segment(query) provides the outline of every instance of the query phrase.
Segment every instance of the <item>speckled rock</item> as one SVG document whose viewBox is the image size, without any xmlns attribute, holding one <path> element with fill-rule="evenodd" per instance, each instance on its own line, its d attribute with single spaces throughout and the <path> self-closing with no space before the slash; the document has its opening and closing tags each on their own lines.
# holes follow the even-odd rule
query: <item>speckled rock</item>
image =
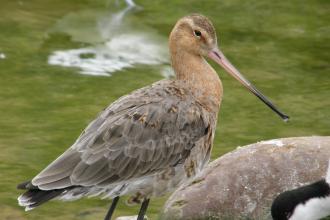
<svg viewBox="0 0 330 220">
<path fill-rule="evenodd" d="M 184 220 L 191 219 L 257 219 L 271 219 L 270 214 L 270 208 L 272 201 L 278 193 L 324 178 L 330 156 L 330 137 L 324 137 L 314 136 L 312 137 L 303 137 L 279 139 L 260 142 L 243 147 L 240 147 L 210 163 L 208 167 L 196 178 L 180 188 L 169 198 L 165 205 L 162 215 L 162 219 L 180 219 Z"/>
</svg>

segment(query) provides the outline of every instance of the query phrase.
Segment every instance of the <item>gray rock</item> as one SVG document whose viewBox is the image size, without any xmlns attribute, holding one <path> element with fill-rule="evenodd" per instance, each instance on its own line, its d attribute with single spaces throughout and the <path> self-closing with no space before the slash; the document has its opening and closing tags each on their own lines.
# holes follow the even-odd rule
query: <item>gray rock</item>
<svg viewBox="0 0 330 220">
<path fill-rule="evenodd" d="M 284 191 L 319 180 L 325 176 L 328 163 L 330 156 L 330 137 L 307 137 L 287 138 L 260 142 L 243 147 L 240 147 L 210 163 L 208 167 L 197 177 L 174 192 L 165 205 L 162 215 L 162 219 L 180 219 L 184 220 L 189 219 L 229 219 L 233 220 L 242 219 L 271 219 L 270 214 L 270 207 L 275 196 Z"/>
</svg>

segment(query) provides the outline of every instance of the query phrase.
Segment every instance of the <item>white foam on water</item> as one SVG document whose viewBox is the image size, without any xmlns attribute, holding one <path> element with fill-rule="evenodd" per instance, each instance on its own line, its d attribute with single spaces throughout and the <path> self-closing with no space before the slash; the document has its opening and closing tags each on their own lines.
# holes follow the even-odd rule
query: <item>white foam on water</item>
<svg viewBox="0 0 330 220">
<path fill-rule="evenodd" d="M 132 7 L 136 6 L 136 5 L 133 0 L 125 0 L 125 1 L 127 5 Z"/>
<path fill-rule="evenodd" d="M 0 53 L 0 59 L 5 59 L 6 57 L 7 56 L 3 53 Z"/>
<path fill-rule="evenodd" d="M 155 65 L 163 64 L 168 62 L 166 53 L 163 47 L 146 35 L 140 34 L 124 34 L 116 36 L 104 44 L 93 47 L 82 48 L 78 49 L 65 50 L 55 51 L 49 56 L 48 63 L 52 65 L 57 65 L 67 67 L 76 67 L 80 69 L 79 73 L 83 74 L 99 76 L 111 76 L 112 73 L 138 64 Z"/>
</svg>

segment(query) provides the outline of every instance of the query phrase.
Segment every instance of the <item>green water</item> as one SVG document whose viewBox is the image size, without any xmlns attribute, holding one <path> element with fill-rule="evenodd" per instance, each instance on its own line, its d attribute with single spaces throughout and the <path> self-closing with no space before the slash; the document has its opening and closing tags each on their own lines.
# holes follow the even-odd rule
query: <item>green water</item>
<svg viewBox="0 0 330 220">
<path fill-rule="evenodd" d="M 161 65 L 138 65 L 115 72 L 111 77 L 81 75 L 78 68 L 72 68 L 50 65 L 46 62 L 53 51 L 88 47 L 100 41 L 92 28 L 97 25 L 97 18 L 125 5 L 114 6 L 114 1 L 96 0 L 32 0 L 28 1 L 0 0 L 0 53 L 5 54 L 5 59 L 0 59 L 0 206 L 1 213 L 0 219 L 27 219 L 31 220 L 60 219 L 102 219 L 110 202 L 93 198 L 66 203 L 56 201 L 50 202 L 30 212 L 25 212 L 17 204 L 16 199 L 20 192 L 15 189 L 16 184 L 31 178 L 73 143 L 75 139 L 100 110 L 119 97 L 133 90 L 161 79 L 160 71 Z M 176 20 L 180 17 L 193 12 L 198 12 L 209 16 L 216 26 L 222 50 L 237 68 L 284 111 L 291 116 L 291 122 L 285 123 L 229 76 L 220 67 L 215 67 L 223 81 L 225 94 L 221 109 L 212 157 L 215 158 L 239 146 L 267 139 L 296 136 L 329 135 L 330 123 L 330 25 L 330 2 L 325 0 L 262 1 L 258 0 L 245 1 L 233 0 L 211 1 L 174 1 L 136 0 L 143 9 L 129 14 L 127 19 L 134 23 L 135 27 L 147 32 L 152 32 L 161 38 L 166 38 Z M 162 198 L 153 200 L 148 211 L 148 216 L 155 220 L 166 198 Z M 138 207 L 127 207 L 121 199 L 116 215 L 132 215 L 137 213 Z"/>
</svg>

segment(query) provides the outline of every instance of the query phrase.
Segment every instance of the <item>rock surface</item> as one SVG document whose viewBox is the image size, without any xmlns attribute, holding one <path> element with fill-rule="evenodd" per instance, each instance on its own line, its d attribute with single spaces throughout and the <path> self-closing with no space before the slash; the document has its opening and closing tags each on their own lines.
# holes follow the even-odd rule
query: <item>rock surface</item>
<svg viewBox="0 0 330 220">
<path fill-rule="evenodd" d="M 324 137 L 314 136 L 312 137 L 303 137 L 279 139 L 260 142 L 239 148 L 225 155 L 210 163 L 208 167 L 197 177 L 174 192 L 165 205 L 162 215 L 162 219 L 180 219 L 184 220 L 189 219 L 256 219 L 271 219 L 270 212 L 270 207 L 273 199 L 281 192 L 316 181 L 324 177 L 330 156 L 330 137 Z"/>
</svg>

